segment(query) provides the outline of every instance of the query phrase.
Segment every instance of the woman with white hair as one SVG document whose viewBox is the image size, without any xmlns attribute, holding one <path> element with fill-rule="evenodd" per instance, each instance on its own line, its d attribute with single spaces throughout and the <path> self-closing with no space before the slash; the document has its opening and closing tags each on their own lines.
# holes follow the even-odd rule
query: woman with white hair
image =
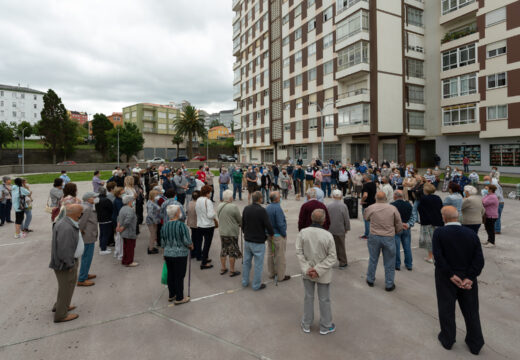
<svg viewBox="0 0 520 360">
<path fill-rule="evenodd" d="M 188 228 L 184 222 L 179 220 L 181 213 L 179 205 L 169 205 L 167 208 L 168 222 L 161 227 L 161 246 L 164 250 L 164 257 L 167 268 L 167 281 L 169 292 L 169 302 L 174 301 L 175 305 L 183 304 L 190 301 L 190 296 L 185 297 L 183 292 L 184 286 L 184 279 L 186 272 L 188 252 L 194 248 L 190 237 Z"/>
<path fill-rule="evenodd" d="M 219 231 L 221 239 L 221 250 L 220 254 L 221 262 L 221 269 L 220 274 L 223 275 L 228 272 L 226 265 L 226 258 L 229 257 L 230 275 L 232 277 L 240 275 L 240 271 L 235 271 L 235 261 L 242 256 L 239 248 L 238 241 L 242 219 L 239 208 L 233 203 L 233 193 L 230 189 L 223 192 L 223 202 L 218 205 L 217 214 L 219 222 Z"/>
<path fill-rule="evenodd" d="M 478 234 L 479 229 L 482 223 L 482 220 L 485 213 L 485 210 L 481 200 L 477 195 L 477 189 L 473 186 L 467 184 L 464 188 L 464 198 L 462 202 L 461 210 L 462 214 L 462 225 L 471 229 Z"/>
<path fill-rule="evenodd" d="M 134 261 L 134 254 L 137 235 L 136 236 L 137 217 L 133 207 L 135 199 L 132 195 L 124 195 L 122 199 L 123 206 L 119 212 L 117 219 L 117 226 L 116 231 L 119 232 L 123 241 L 123 250 L 122 265 L 129 267 L 134 267 L 140 264 Z"/>
</svg>

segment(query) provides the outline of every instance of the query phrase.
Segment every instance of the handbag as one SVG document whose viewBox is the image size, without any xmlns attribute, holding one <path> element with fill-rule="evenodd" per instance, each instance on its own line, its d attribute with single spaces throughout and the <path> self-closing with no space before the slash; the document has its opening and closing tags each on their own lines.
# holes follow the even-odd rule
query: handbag
<svg viewBox="0 0 520 360">
<path fill-rule="evenodd" d="M 26 200 L 25 195 L 23 195 L 21 194 L 21 190 L 19 187 L 19 208 L 25 210 L 27 206 L 26 204 Z"/>
<path fill-rule="evenodd" d="M 50 196 L 47 200 L 46 206 L 45 208 L 45 212 L 50 213 L 48 214 L 52 214 L 53 209 L 49 204 Z"/>
<path fill-rule="evenodd" d="M 167 285 L 168 276 L 168 272 L 166 263 L 163 263 L 163 267 L 161 277 L 161 284 L 166 285 Z"/>
</svg>

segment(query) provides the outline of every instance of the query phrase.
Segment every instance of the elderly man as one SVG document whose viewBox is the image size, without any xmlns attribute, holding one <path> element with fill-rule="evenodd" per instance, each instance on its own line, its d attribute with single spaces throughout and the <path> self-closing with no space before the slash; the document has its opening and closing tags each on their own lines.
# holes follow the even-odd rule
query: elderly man
<svg viewBox="0 0 520 360">
<path fill-rule="evenodd" d="M 369 174 L 363 175 L 364 183 L 362 186 L 362 191 L 361 189 L 362 197 L 361 202 L 363 215 L 369 206 L 375 203 L 375 195 L 377 191 L 377 186 L 372 180 L 371 176 Z M 365 229 L 364 233 L 360 238 L 364 239 L 368 239 L 370 227 L 370 223 L 365 218 L 364 223 L 364 229 Z"/>
<path fill-rule="evenodd" d="M 244 258 L 242 282 L 242 286 L 246 288 L 249 284 L 251 267 L 254 258 L 254 276 L 252 286 L 253 290 L 262 290 L 267 286 L 261 282 L 265 251 L 265 242 L 267 236 L 274 237 L 274 231 L 269 219 L 267 212 L 261 205 L 263 201 L 261 191 L 255 191 L 252 195 L 252 199 L 253 203 L 244 208 L 242 216 L 242 223 L 245 241 L 243 250 L 244 254 Z"/>
<path fill-rule="evenodd" d="M 66 314 L 76 307 L 70 305 L 76 283 L 77 276 L 78 260 L 83 255 L 84 245 L 78 223 L 83 211 L 83 206 L 78 204 L 65 206 L 66 216 L 56 222 L 53 227 L 50 268 L 54 270 L 58 284 L 58 288 L 57 299 L 52 311 L 55 312 L 54 322 L 65 322 L 78 318 L 78 314 Z"/>
<path fill-rule="evenodd" d="M 321 209 L 325 211 L 326 217 L 325 224 L 324 222 L 323 227 L 328 231 L 330 224 L 330 219 L 329 214 L 325 205 L 321 202 L 317 200 L 317 194 L 315 188 L 311 188 L 306 191 L 307 200 L 300 209 L 299 217 L 298 222 L 298 230 L 300 231 L 303 229 L 312 225 L 311 214 L 316 209 Z"/>
<path fill-rule="evenodd" d="M 371 287 L 374 287 L 375 276 L 377 265 L 381 250 L 382 252 L 385 271 L 385 287 L 386 291 L 393 291 L 395 288 L 394 280 L 395 272 L 395 254 L 396 250 L 395 241 L 395 234 L 399 233 L 403 230 L 403 226 L 400 215 L 397 208 L 387 203 L 385 192 L 380 191 L 376 193 L 376 203 L 369 206 L 364 213 L 364 219 L 370 222 L 370 232 L 367 244 L 369 252 L 369 260 L 366 283 Z"/>
<path fill-rule="evenodd" d="M 258 184 L 257 184 L 259 172 L 253 171 L 253 169 L 250 165 L 246 174 L 247 187 L 248 193 L 248 203 L 251 203 L 252 194 L 259 188 Z"/>
<path fill-rule="evenodd" d="M 133 206 L 135 199 L 132 195 L 124 195 L 122 200 L 123 206 L 121 209 L 117 218 L 117 224 L 116 231 L 120 233 L 123 241 L 123 250 L 122 265 L 129 267 L 134 267 L 140 265 L 134 261 L 134 254 L 137 235 L 136 232 L 137 218 Z"/>
<path fill-rule="evenodd" d="M 393 195 L 394 201 L 390 204 L 396 207 L 400 215 L 403 226 L 403 230 L 395 235 L 396 257 L 395 270 L 399 271 L 401 263 L 400 250 L 400 245 L 402 242 L 404 253 L 404 262 L 407 270 L 411 271 L 413 259 L 412 260 L 411 241 L 411 229 L 414 225 L 416 220 L 413 215 L 413 207 L 409 202 L 404 200 L 404 196 L 402 190 L 396 190 Z"/>
<path fill-rule="evenodd" d="M 221 239 L 221 251 L 220 255 L 221 261 L 221 270 L 220 274 L 223 275 L 228 272 L 226 265 L 226 258 L 229 257 L 230 272 L 230 276 L 233 277 L 240 275 L 240 271 L 235 271 L 235 261 L 242 256 L 238 243 L 239 234 L 242 221 L 242 217 L 238 208 L 237 205 L 233 204 L 233 190 L 225 190 L 222 195 L 224 202 L 220 203 L 217 209 L 217 213 L 219 224 L 219 231 Z"/>
<path fill-rule="evenodd" d="M 331 304 L 330 297 L 330 285 L 332 278 L 332 268 L 336 261 L 336 254 L 333 236 L 323 228 L 326 218 L 326 212 L 322 209 L 316 209 L 311 214 L 312 222 L 312 226 L 301 230 L 296 239 L 296 251 L 303 277 L 303 282 L 305 291 L 304 306 L 304 312 L 301 324 L 302 329 L 305 333 L 309 333 L 311 325 L 314 319 L 314 300 L 315 284 L 317 284 L 317 288 L 320 312 L 320 334 L 325 335 L 335 331 L 335 326 L 332 322 Z"/>
<path fill-rule="evenodd" d="M 444 348 L 451 349 L 456 339 L 455 304 L 457 300 L 465 320 L 467 333 L 465 341 L 469 348 L 471 353 L 477 355 L 484 344 L 479 315 L 477 275 L 479 276 L 484 266 L 484 260 L 481 245 L 477 234 L 470 229 L 462 226 L 458 221 L 459 215 L 455 207 L 451 206 L 446 206 L 441 210 L 445 226 L 435 229 L 433 236 L 433 249 L 435 261 L 435 279 L 439 318 L 441 330 L 438 338 Z"/>
<path fill-rule="evenodd" d="M 280 204 L 280 193 L 277 191 L 270 193 L 270 203 L 266 209 L 271 224 L 274 232 L 274 236 L 268 244 L 267 252 L 268 256 L 268 272 L 270 278 L 275 278 L 280 281 L 286 281 L 291 279 L 290 275 L 286 275 L 286 262 L 285 255 L 286 249 L 287 225 L 285 216 Z"/>
<path fill-rule="evenodd" d="M 182 169 L 180 168 L 179 168 L 176 173 L 176 174 L 173 179 L 173 181 L 175 185 L 177 196 L 177 200 L 180 204 L 184 206 L 185 201 L 186 197 L 186 193 L 189 187 L 188 180 L 184 174 Z"/>
<path fill-rule="evenodd" d="M 394 191 L 392 186 L 390 183 L 389 177 L 388 176 L 384 176 L 381 181 L 382 181 L 382 185 L 381 190 L 385 193 L 387 200 L 388 203 L 392 202 L 393 196 Z"/>
<path fill-rule="evenodd" d="M 347 267 L 347 258 L 345 244 L 345 237 L 347 232 L 351 229 L 348 209 L 343 200 L 342 190 L 337 189 L 332 192 L 333 201 L 327 206 L 327 208 L 330 218 L 330 224 L 329 231 L 333 236 L 336 248 L 337 258 L 338 256 L 339 268 L 342 270 Z"/>
<path fill-rule="evenodd" d="M 98 201 L 99 194 L 94 192 L 87 192 L 82 196 L 83 204 L 83 214 L 79 222 L 79 226 L 84 242 L 84 250 L 81 261 L 81 264 L 77 286 L 91 286 L 95 284 L 94 282 L 89 280 L 96 278 L 97 275 L 89 274 L 89 272 L 95 248 L 95 243 L 98 236 L 98 226 L 97 215 L 93 204 Z"/>
<path fill-rule="evenodd" d="M 113 204 L 111 200 L 107 197 L 107 190 L 103 187 L 98 188 L 99 196 L 99 200 L 95 205 L 96 212 L 97 216 L 97 220 L 99 225 L 100 251 L 100 255 L 106 255 L 111 253 L 110 248 L 106 248 L 110 239 L 111 234 L 113 234 L 112 220 L 113 208 Z"/>
</svg>

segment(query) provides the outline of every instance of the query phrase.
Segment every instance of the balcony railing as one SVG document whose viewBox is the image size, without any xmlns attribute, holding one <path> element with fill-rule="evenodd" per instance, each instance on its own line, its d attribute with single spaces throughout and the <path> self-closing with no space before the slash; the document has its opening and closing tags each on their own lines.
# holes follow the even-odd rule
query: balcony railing
<svg viewBox="0 0 520 360">
<path fill-rule="evenodd" d="M 471 4 L 475 2 L 477 0 L 454 0 L 456 1 L 450 0 L 443 0 L 442 3 L 442 15 L 445 15 L 452 12 Z"/>
<path fill-rule="evenodd" d="M 337 0 L 337 7 L 336 5 L 337 11 L 337 15 L 343 11 L 347 10 L 348 9 L 354 5 L 362 1 L 368 2 L 366 1 L 368 0 Z"/>
<path fill-rule="evenodd" d="M 361 119 L 359 120 L 354 120 L 348 123 L 338 123 L 338 127 L 356 126 L 363 125 L 369 125 L 369 120 L 367 119 L 361 120 Z"/>
<path fill-rule="evenodd" d="M 340 94 L 338 94 L 338 99 L 342 99 L 350 97 L 364 94 L 368 94 L 369 90 L 365 88 L 360 88 L 362 89 L 358 89 L 350 91 Z"/>
<path fill-rule="evenodd" d="M 155 118 L 152 116 L 143 116 L 143 120 L 146 121 L 155 121 Z"/>
<path fill-rule="evenodd" d="M 441 44 L 444 44 L 451 41 L 470 35 L 477 32 L 478 31 L 476 22 L 472 24 L 452 31 L 451 31 L 445 34 L 445 35 L 441 40 Z"/>
</svg>

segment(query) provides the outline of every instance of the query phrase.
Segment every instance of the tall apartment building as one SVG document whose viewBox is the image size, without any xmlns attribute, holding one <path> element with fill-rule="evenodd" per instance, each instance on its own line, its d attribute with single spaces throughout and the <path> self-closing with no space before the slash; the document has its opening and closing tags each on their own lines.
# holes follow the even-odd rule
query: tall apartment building
<svg viewBox="0 0 520 360">
<path fill-rule="evenodd" d="M 41 120 L 41 112 L 43 108 L 43 98 L 44 92 L 32 89 L 27 87 L 4 85 L 0 84 L 0 121 L 20 123 L 22 121 L 27 121 L 33 124 Z"/>
<path fill-rule="evenodd" d="M 515 92 L 519 87 L 514 80 L 519 63 L 512 47 L 519 32 L 513 12 L 519 13 L 519 1 L 427 0 L 235 0 L 232 7 L 236 14 L 233 21 L 234 87 L 233 98 L 238 103 L 234 113 L 235 131 L 240 128 L 240 136 L 235 135 L 235 144 L 241 146 L 241 161 L 271 161 L 300 157 L 308 161 L 316 157 L 354 162 L 371 157 L 377 160 L 415 161 L 419 166 L 429 166 L 436 151 L 441 155 L 443 164 L 458 165 L 461 153 L 470 156 L 476 167 L 488 168 L 491 159 L 515 149 L 516 138 L 498 143 L 490 138 L 519 135 L 514 131 Z M 505 103 L 509 113 L 508 119 L 503 119 Z"/>
</svg>

